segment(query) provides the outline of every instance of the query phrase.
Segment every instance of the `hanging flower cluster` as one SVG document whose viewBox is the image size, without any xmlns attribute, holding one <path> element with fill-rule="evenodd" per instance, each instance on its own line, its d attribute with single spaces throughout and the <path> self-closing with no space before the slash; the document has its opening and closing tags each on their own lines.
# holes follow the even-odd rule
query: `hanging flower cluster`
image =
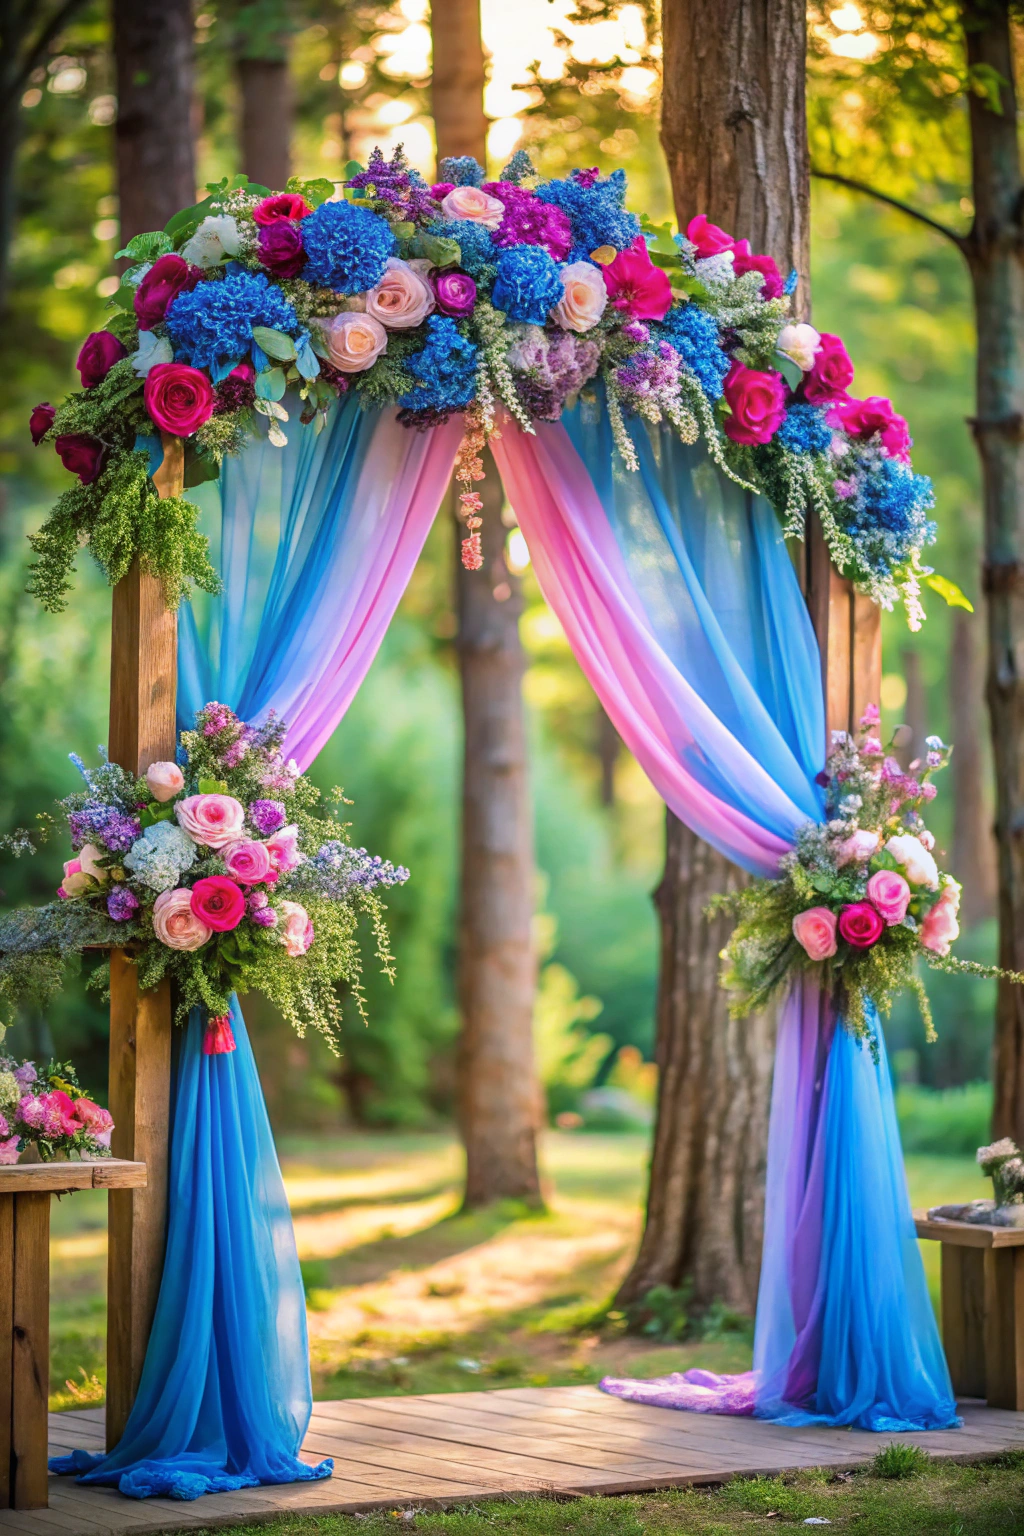
<svg viewBox="0 0 1024 1536">
<path fill-rule="evenodd" d="M 93 946 L 124 946 L 134 958 L 143 990 L 173 978 L 179 1018 L 198 1005 L 208 1020 L 204 1049 L 211 1055 L 235 1049 L 227 1013 L 231 991 L 262 990 L 302 1032 L 311 1024 L 334 1042 L 339 1015 L 335 984 L 348 982 L 361 1008 L 359 955 L 354 936 L 360 912 L 370 917 L 384 971 L 392 971 L 379 889 L 406 881 L 409 872 L 348 845 L 343 824 L 320 807 L 320 793 L 280 751 L 286 727 L 272 716 L 262 726 L 245 725 L 227 706 L 212 702 L 197 714 L 194 730 L 182 732 L 177 762 L 155 762 L 140 779 L 108 761 L 93 770 L 73 755 L 87 787 L 62 802 L 73 847 L 55 902 L 39 910 L 17 912 L 0 921 L 0 992 L 13 1002 L 60 988 L 60 967 L 54 960 Z"/>
<path fill-rule="evenodd" d="M 1024 981 L 1024 977 L 951 957 L 950 950 L 959 933 L 960 884 L 938 866 L 921 810 L 936 795 L 932 775 L 948 763 L 951 750 L 937 737 L 928 737 L 925 761 L 914 760 L 906 771 L 880 740 L 878 707 L 868 706 L 856 736 L 834 731 L 826 767 L 817 779 L 824 791 L 825 821 L 806 824 L 798 834 L 794 851 L 782 857 L 778 878 L 757 880 L 738 893 L 715 898 L 714 909 L 736 911 L 740 919 L 724 952 L 723 984 L 734 993 L 733 1010 L 737 1017 L 760 1008 L 798 972 L 816 970 L 835 997 L 844 1024 L 858 1034 L 870 1037 L 869 1003 L 886 1015 L 897 992 L 909 987 L 919 999 L 929 1039 L 934 1039 L 931 1014 L 916 964 L 922 960 L 939 970 Z"/>
<path fill-rule="evenodd" d="M 169 512 L 146 503 L 148 465 L 139 440 L 160 431 L 187 439 L 187 485 L 215 475 L 224 452 L 237 452 L 256 429 L 281 446 L 292 414 L 320 429 L 336 397 L 355 390 L 366 405 L 397 407 L 405 424 L 423 429 L 473 408 L 472 437 L 492 432 L 500 405 L 529 433 L 582 397 L 605 402 L 618 448 L 628 467 L 636 467 L 635 425 L 669 422 L 686 443 L 703 439 L 726 474 L 770 498 L 790 535 L 802 536 L 808 509 L 816 510 L 839 568 L 887 608 L 903 594 L 912 626 L 920 622 L 921 551 L 934 537 L 930 483 L 910 469 L 908 426 L 885 399 L 852 397 L 853 368 L 840 339 L 789 320 L 795 273 L 784 280 L 773 261 L 699 216 L 678 236 L 627 211 L 625 174 L 582 170 L 544 182 L 521 151 L 493 182 L 471 157 L 442 161 L 440 182 L 428 186 L 399 151 L 386 160 L 378 148 L 337 195 L 333 183 L 292 181 L 283 194 L 227 180 L 159 232 L 136 236 L 121 254 L 134 260 L 115 297 L 108 328 L 87 338 L 78 360 L 83 389 L 58 409 L 41 404 L 32 415 L 32 437 L 50 442 L 78 481 L 36 537 L 35 589 L 52 607 L 61 604 L 77 540 L 87 537 L 112 580 L 135 551 L 166 579 L 172 596 L 213 579 L 188 512 L 168 531 Z M 475 564 L 479 507 L 462 502 L 471 525 L 466 559 Z M 140 505 L 130 529 L 132 496 Z"/>
<path fill-rule="evenodd" d="M 41 1072 L 34 1062 L 0 1055 L 0 1166 L 16 1164 L 27 1150 L 33 1149 L 44 1162 L 62 1156 L 84 1161 L 109 1157 L 113 1121 L 109 1112 L 83 1094 L 72 1064 L 52 1062 Z"/>
</svg>

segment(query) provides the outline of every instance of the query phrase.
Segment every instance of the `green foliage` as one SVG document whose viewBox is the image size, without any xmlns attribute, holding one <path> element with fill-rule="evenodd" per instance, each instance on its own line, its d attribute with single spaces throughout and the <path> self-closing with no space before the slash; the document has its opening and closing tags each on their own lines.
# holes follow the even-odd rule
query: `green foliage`
<svg viewBox="0 0 1024 1536">
<path fill-rule="evenodd" d="M 931 1458 L 923 1448 L 914 1445 L 895 1442 L 891 1442 L 877 1453 L 872 1460 L 872 1471 L 875 1476 L 883 1479 L 900 1480 L 915 1477 L 927 1468 Z"/>
<path fill-rule="evenodd" d="M 641 1299 L 625 1308 L 625 1317 L 629 1330 L 649 1338 L 667 1342 L 680 1342 L 688 1340 L 718 1341 L 731 1335 L 752 1341 L 752 1319 L 737 1312 L 718 1300 L 709 1307 L 694 1310 L 692 1299 L 692 1282 L 687 1279 L 679 1289 L 662 1283 L 649 1289 Z"/>
<path fill-rule="evenodd" d="M 896 1093 L 896 1106 L 902 1145 L 905 1152 L 943 1156 L 961 1155 L 973 1156 L 975 1151 L 988 1138 L 992 1109 L 992 1088 L 989 1082 L 977 1082 L 937 1091 L 917 1085 L 901 1085 Z"/>
</svg>

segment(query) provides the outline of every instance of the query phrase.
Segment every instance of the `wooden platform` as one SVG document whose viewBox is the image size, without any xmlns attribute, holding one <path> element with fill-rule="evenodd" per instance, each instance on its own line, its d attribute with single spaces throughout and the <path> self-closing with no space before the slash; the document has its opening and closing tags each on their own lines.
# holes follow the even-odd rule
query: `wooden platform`
<svg viewBox="0 0 1024 1536">
<path fill-rule="evenodd" d="M 962 1430 L 898 1436 L 829 1429 L 784 1429 L 750 1419 L 695 1415 L 626 1403 L 587 1386 L 317 1402 L 304 1450 L 305 1460 L 335 1457 L 334 1477 L 326 1481 L 208 1496 L 189 1504 L 160 1499 L 133 1502 L 113 1490 L 78 1487 L 71 1478 L 50 1478 L 50 1508 L 31 1512 L 0 1511 L 0 1536 L 107 1536 L 207 1528 L 264 1520 L 285 1514 L 327 1514 L 525 1494 L 611 1494 L 723 1481 L 737 1474 L 771 1474 L 813 1466 L 847 1468 L 867 1462 L 891 1438 L 919 1444 L 937 1457 L 968 1461 L 1024 1447 L 1024 1414 L 966 1404 Z M 51 1415 L 51 1450 L 61 1454 L 72 1448 L 103 1450 L 103 1410 L 93 1409 Z"/>
</svg>

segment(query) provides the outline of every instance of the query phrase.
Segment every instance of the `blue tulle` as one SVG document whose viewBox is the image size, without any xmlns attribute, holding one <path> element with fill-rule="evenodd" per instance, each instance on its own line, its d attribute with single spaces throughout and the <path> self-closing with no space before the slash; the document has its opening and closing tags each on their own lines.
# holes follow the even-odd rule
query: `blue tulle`
<svg viewBox="0 0 1024 1536">
<path fill-rule="evenodd" d="M 230 1013 L 237 1049 L 222 1055 L 203 1055 L 203 1024 L 194 1010 L 182 1041 L 174 1091 L 167 1250 L 158 1303 L 138 1394 L 120 1443 L 108 1456 L 87 1458 L 83 1451 L 50 1460 L 51 1471 L 79 1473 L 81 1482 L 113 1485 L 131 1497 L 163 1496 L 184 1499 L 247 1487 L 329 1477 L 331 1460 L 312 1466 L 297 1460 L 312 1408 L 304 1298 L 290 1215 L 256 1067 L 236 999 Z"/>
</svg>

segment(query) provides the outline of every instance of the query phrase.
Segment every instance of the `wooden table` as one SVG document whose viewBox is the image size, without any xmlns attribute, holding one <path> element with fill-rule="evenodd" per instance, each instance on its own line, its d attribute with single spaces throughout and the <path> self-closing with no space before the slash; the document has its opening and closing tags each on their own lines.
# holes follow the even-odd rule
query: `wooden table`
<svg viewBox="0 0 1024 1536">
<path fill-rule="evenodd" d="M 993 1407 L 1024 1411 L 1024 1228 L 1005 1228 L 929 1218 L 925 1211 L 914 1212 L 917 1237 L 941 1242 L 941 1308 L 943 1343 L 956 1395 L 983 1398 Z"/>
<path fill-rule="evenodd" d="M 95 1162 L 56 1162 L 0 1166 L 0 1508 L 37 1509 L 48 1503 L 47 1424 L 49 1386 L 49 1217 L 51 1196 L 90 1188 L 120 1189 L 146 1186 L 146 1164 L 110 1158 Z"/>
</svg>

